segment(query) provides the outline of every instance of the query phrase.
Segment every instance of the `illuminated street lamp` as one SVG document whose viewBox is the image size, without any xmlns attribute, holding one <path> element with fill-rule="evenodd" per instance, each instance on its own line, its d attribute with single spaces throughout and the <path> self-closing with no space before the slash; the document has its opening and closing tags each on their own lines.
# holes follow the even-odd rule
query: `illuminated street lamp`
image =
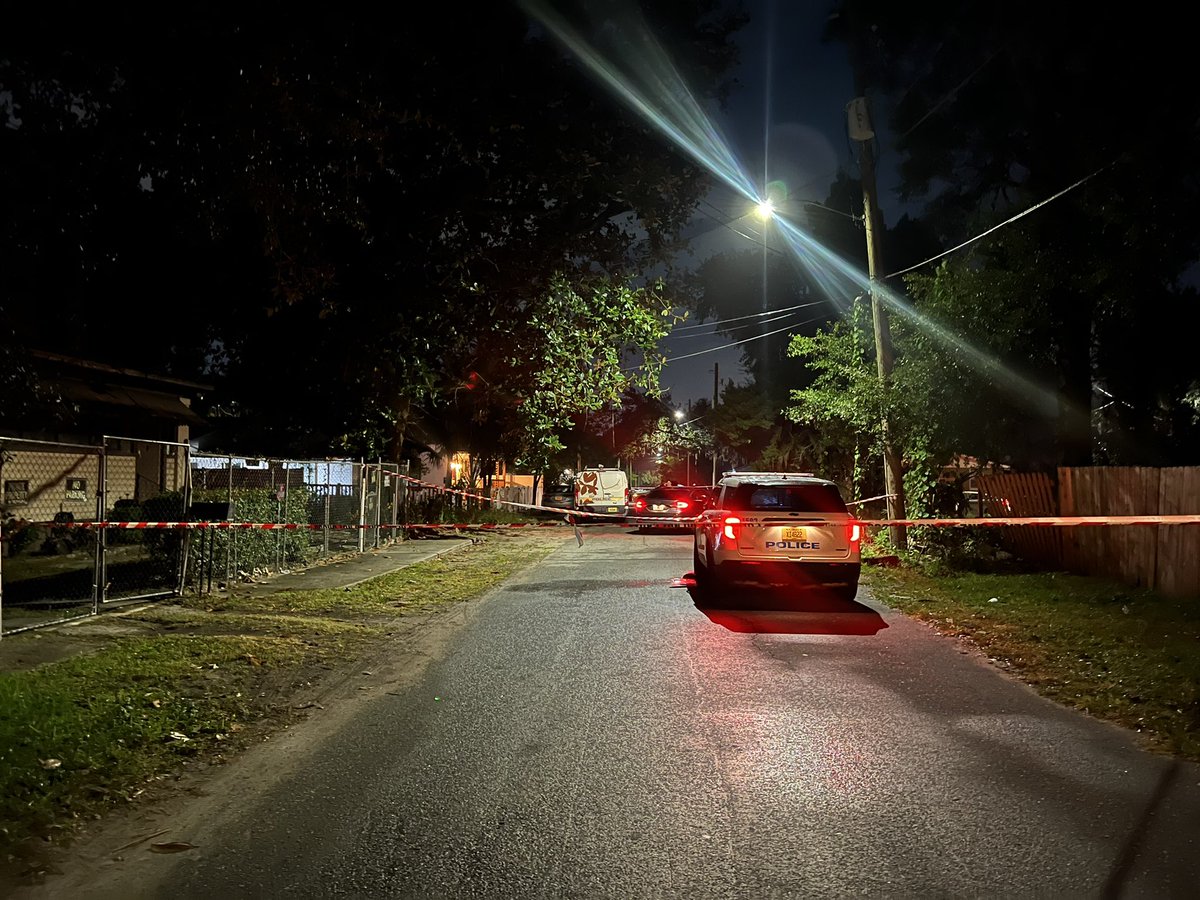
<svg viewBox="0 0 1200 900">
<path fill-rule="evenodd" d="M 756 208 L 758 216 L 765 221 L 771 220 L 775 213 L 775 207 L 770 199 L 764 199 L 758 203 Z"/>
</svg>

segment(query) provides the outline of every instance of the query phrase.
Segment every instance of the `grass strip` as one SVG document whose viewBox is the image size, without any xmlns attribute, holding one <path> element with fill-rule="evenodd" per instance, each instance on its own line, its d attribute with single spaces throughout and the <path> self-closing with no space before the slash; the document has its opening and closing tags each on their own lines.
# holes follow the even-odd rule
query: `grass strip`
<svg viewBox="0 0 1200 900">
<path fill-rule="evenodd" d="M 217 761 L 241 747 L 240 732 L 252 725 L 269 729 L 278 704 L 286 702 L 296 683 L 360 658 L 387 639 L 386 621 L 475 598 L 562 545 L 562 535 L 489 535 L 460 550 L 345 589 L 287 592 L 258 596 L 186 598 L 146 608 L 127 617 L 157 630 L 148 636 L 112 638 L 95 652 L 26 670 L 0 673 L 0 853 L 9 859 L 33 837 L 49 838 L 68 831 L 74 822 L 135 798 L 150 784 L 168 779 L 191 760 Z M 33 634 L 12 636 L 5 640 L 35 639 Z"/>
<path fill-rule="evenodd" d="M 1195 601 L 1169 599 L 1148 590 L 1131 588 L 1106 579 L 1061 573 L 986 574 L 956 573 L 931 576 L 909 567 L 866 570 L 865 578 L 878 600 L 934 627 L 938 632 L 969 641 L 1001 666 L 1052 700 L 1139 732 L 1148 747 L 1200 761 L 1200 605 Z"/>
<path fill-rule="evenodd" d="M 102 651 L 31 670 L 0 674 L 0 801 L 0 846 L 12 846 L 32 834 L 45 835 L 116 800 L 130 798 L 146 781 L 174 769 L 183 760 L 218 747 L 247 721 L 261 714 L 252 705 L 254 669 L 287 668 L 322 652 L 294 639 L 257 636 L 208 636 L 162 635 L 148 638 L 118 639 Z"/>
</svg>

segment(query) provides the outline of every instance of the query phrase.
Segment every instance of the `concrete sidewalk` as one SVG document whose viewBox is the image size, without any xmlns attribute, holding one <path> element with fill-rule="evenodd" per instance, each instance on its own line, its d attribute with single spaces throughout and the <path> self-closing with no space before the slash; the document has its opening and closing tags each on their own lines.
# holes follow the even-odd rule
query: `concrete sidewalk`
<svg viewBox="0 0 1200 900">
<path fill-rule="evenodd" d="M 113 638 L 154 634 L 159 626 L 139 622 L 127 615 L 159 602 L 170 603 L 170 598 L 160 601 L 136 601 L 111 605 L 99 614 L 4 636 L 0 641 L 0 672 L 20 670 L 94 651 Z M 362 582 L 471 545 L 471 537 L 439 536 L 402 541 L 391 546 L 312 566 L 303 570 L 264 577 L 254 582 L 236 582 L 233 587 L 233 596 L 265 596 L 285 591 L 348 588 Z M 214 590 L 213 596 L 222 596 L 226 592 Z"/>
<path fill-rule="evenodd" d="M 233 596 L 263 596 L 283 591 L 333 589 L 349 587 L 370 579 L 410 566 L 471 544 L 472 540 L 468 537 L 438 535 L 399 542 L 392 545 L 290 572 L 266 576 L 252 582 L 235 582 L 232 586 Z"/>
</svg>

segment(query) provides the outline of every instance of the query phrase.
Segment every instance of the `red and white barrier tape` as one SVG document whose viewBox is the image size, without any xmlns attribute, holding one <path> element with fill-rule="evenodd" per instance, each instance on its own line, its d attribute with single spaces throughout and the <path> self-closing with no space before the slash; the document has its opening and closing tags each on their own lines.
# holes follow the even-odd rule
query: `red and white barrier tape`
<svg viewBox="0 0 1200 900">
<path fill-rule="evenodd" d="M 522 523 L 414 523 L 353 525 L 297 523 L 213 522 L 137 522 L 115 521 L 82 521 L 70 523 L 55 523 L 53 527 L 64 527 L 130 530 L 191 530 L 206 529 L 229 530 L 322 530 L 326 528 L 333 530 L 356 530 L 374 528 L 386 529 L 487 528 L 560 527 L 566 522 Z"/>
<path fill-rule="evenodd" d="M 1041 526 L 1064 527 L 1087 526 L 1168 525 L 1200 524 L 1200 514 L 1180 515 L 1080 516 L 1071 517 L 1053 516 L 1027 517 L 997 517 L 889 520 L 862 520 L 861 524 L 869 526 L 885 526 L 916 527 L 923 526 L 946 527 L 1007 526 Z"/>
<path fill-rule="evenodd" d="M 483 495 L 449 488 L 424 482 L 410 476 L 401 475 L 400 478 L 417 486 L 441 492 L 479 500 L 490 503 L 530 510 L 542 511 L 571 516 L 582 516 L 596 519 L 625 521 L 628 517 L 620 514 L 602 513 L 576 509 L 566 510 L 560 508 L 535 505 L 489 497 Z"/>
<path fill-rule="evenodd" d="M 88 521 L 56 523 L 55 527 L 106 528 L 125 530 L 182 530 L 205 529 L 233 530 L 355 530 L 371 528 L 394 529 L 480 528 L 484 529 L 554 527 L 577 522 L 570 521 L 581 513 L 553 510 L 563 515 L 565 521 L 533 523 L 422 523 L 330 525 L 307 523 L 205 522 L 170 522 Z M 1200 514 L 1175 515 L 1044 517 L 1002 517 L 885 520 L 857 520 L 859 524 L 870 527 L 951 527 L 1048 526 L 1052 527 L 1141 525 L 1146 526 L 1200 524 Z M 620 519 L 622 524 L 637 526 L 689 527 L 696 523 L 696 517 L 665 520 L 660 518 L 583 513 L 593 515 Z M 802 525 L 845 524 L 805 519 Z"/>
</svg>

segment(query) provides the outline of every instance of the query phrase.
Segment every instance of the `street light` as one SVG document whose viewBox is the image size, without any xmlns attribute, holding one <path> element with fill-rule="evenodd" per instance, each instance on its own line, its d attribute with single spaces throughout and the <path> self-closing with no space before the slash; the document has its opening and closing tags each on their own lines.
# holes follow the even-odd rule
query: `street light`
<svg viewBox="0 0 1200 900">
<path fill-rule="evenodd" d="M 864 217 L 841 211 L 816 201 L 804 200 L 789 200 L 788 203 L 818 208 L 824 211 L 847 218 L 856 223 L 864 222 Z M 756 204 L 755 210 L 758 217 L 764 221 L 769 221 L 779 213 L 779 208 L 771 199 L 765 199 Z"/>
</svg>

